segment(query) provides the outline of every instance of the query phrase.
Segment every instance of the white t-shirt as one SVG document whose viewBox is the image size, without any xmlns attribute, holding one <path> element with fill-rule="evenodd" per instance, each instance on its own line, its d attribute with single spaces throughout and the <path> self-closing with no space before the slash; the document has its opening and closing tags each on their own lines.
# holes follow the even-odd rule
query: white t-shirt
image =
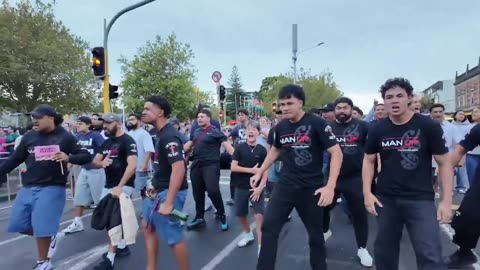
<svg viewBox="0 0 480 270">
<path fill-rule="evenodd" d="M 136 171 L 140 171 L 144 161 L 146 152 L 149 152 L 154 153 L 155 151 L 151 135 L 144 129 L 142 128 L 137 128 L 139 129 L 131 130 L 127 133 L 133 138 L 136 143 L 137 147 L 137 166 Z M 152 170 L 151 158 L 148 164 L 148 171 Z"/>
</svg>

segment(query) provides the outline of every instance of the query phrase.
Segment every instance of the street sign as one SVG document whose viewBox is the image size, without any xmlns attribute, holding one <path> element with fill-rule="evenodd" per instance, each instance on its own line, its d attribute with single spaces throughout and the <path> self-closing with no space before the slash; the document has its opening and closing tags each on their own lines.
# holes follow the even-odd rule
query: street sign
<svg viewBox="0 0 480 270">
<path fill-rule="evenodd" d="M 221 111 L 219 111 L 219 115 L 220 117 L 223 116 L 223 112 Z"/>
<path fill-rule="evenodd" d="M 214 71 L 212 75 L 212 80 L 216 83 L 220 82 L 221 78 L 222 78 L 222 74 L 218 71 Z"/>
</svg>

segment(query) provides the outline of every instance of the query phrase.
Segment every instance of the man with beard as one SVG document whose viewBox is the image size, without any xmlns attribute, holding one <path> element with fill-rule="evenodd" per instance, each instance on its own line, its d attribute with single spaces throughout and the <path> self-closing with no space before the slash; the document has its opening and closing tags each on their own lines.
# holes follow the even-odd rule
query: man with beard
<svg viewBox="0 0 480 270">
<path fill-rule="evenodd" d="M 332 131 L 343 152 L 343 160 L 339 176 L 335 190 L 335 196 L 333 200 L 333 204 L 325 209 L 324 214 L 324 223 L 323 228 L 325 233 L 329 232 L 330 214 L 337 199 L 342 194 L 345 198 L 347 207 L 351 216 L 358 247 L 357 255 L 363 267 L 373 267 L 373 260 L 366 248 L 368 237 L 368 226 L 367 213 L 363 204 L 362 182 L 361 175 L 365 144 L 368 131 L 368 124 L 364 121 L 352 118 L 352 112 L 353 104 L 352 100 L 346 97 L 340 97 L 334 103 L 335 109 L 336 121 L 331 122 Z"/>
<path fill-rule="evenodd" d="M 144 197 L 143 190 L 146 188 L 149 177 L 149 172 L 153 171 L 152 170 L 151 162 L 150 164 L 152 154 L 155 152 L 153 142 L 150 135 L 142 126 L 141 118 L 139 114 L 130 114 L 128 117 L 128 121 L 126 126 L 128 130 L 128 135 L 133 138 L 137 146 L 137 165 L 135 175 L 135 189 L 141 192 L 142 197 Z"/>
<path fill-rule="evenodd" d="M 99 114 L 95 113 L 91 116 L 92 123 L 91 127 L 93 131 L 100 133 L 104 139 L 107 139 L 109 137 L 105 136 L 104 126 L 103 128 L 104 119 Z"/>
<path fill-rule="evenodd" d="M 109 138 L 103 143 L 101 152 L 96 155 L 92 163 L 96 168 L 105 168 L 106 182 L 101 195 L 101 199 L 111 193 L 113 197 L 118 198 L 122 192 L 131 197 L 134 190 L 135 172 L 137 165 L 137 147 L 134 140 L 122 130 L 122 121 L 120 116 L 112 113 L 104 115 L 104 125 L 105 135 Z M 107 253 L 103 254 L 103 261 L 93 269 L 98 270 L 104 270 L 113 269 L 114 260 L 116 256 L 121 257 L 127 256 L 131 253 L 123 240 L 117 247 L 110 245 Z"/>
<path fill-rule="evenodd" d="M 53 269 L 50 260 L 58 246 L 56 237 L 63 212 L 66 198 L 66 186 L 68 173 L 66 169 L 68 163 L 83 165 L 91 161 L 91 157 L 87 150 L 82 146 L 72 134 L 67 132 L 61 125 L 63 119 L 61 115 L 57 113 L 53 107 L 45 104 L 36 107 L 31 114 L 33 122 L 33 130 L 25 134 L 13 154 L 0 165 L 0 174 L 6 174 L 25 162 L 27 169 L 22 176 L 22 187 L 18 193 L 12 208 L 8 227 L 8 231 L 13 233 L 17 232 L 35 237 L 38 251 L 36 270 L 48 270 Z"/>
</svg>

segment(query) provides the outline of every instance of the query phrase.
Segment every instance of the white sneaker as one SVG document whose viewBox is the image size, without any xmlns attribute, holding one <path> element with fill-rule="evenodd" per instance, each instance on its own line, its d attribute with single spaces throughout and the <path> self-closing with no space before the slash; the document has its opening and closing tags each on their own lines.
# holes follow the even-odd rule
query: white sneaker
<svg viewBox="0 0 480 270">
<path fill-rule="evenodd" d="M 38 262 L 35 268 L 32 269 L 34 270 L 49 270 L 53 269 L 51 264 L 49 260 L 45 260 L 47 261 L 39 262 Z"/>
<path fill-rule="evenodd" d="M 57 233 L 57 235 L 52 237 L 52 238 L 49 249 L 48 254 L 48 258 L 51 259 L 54 255 L 55 254 L 59 244 L 63 239 L 65 236 L 65 234 L 63 233 Z M 42 269 L 44 268 L 39 268 Z M 47 269 L 49 269 L 48 267 Z"/>
<path fill-rule="evenodd" d="M 328 231 L 324 233 L 324 241 L 326 242 L 332 235 L 332 231 L 330 230 L 328 230 Z"/>
<path fill-rule="evenodd" d="M 357 254 L 357 255 L 360 260 L 361 265 L 365 267 L 372 267 L 373 265 L 373 260 L 367 249 L 363 248 L 359 248 Z"/>
<path fill-rule="evenodd" d="M 84 228 L 83 224 L 79 224 L 74 221 L 65 229 L 61 231 L 64 233 L 69 234 L 82 231 L 84 230 Z"/>
<path fill-rule="evenodd" d="M 237 244 L 237 246 L 241 248 L 246 246 L 254 241 L 254 237 L 253 232 L 249 232 L 251 233 L 243 233 L 243 237 L 242 238 Z"/>
</svg>

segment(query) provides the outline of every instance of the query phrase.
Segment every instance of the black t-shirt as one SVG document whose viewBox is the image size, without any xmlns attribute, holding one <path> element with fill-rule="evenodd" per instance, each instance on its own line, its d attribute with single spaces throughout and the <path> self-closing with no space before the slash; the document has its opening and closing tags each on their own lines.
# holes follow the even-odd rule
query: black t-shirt
<svg viewBox="0 0 480 270">
<path fill-rule="evenodd" d="M 380 153 L 382 168 L 379 174 L 376 189 L 376 193 L 380 195 L 399 197 L 418 200 L 434 200 L 434 195 L 433 186 L 431 180 L 431 173 L 432 155 L 440 155 L 445 154 L 449 151 L 445 146 L 443 135 L 443 131 L 439 123 L 426 116 L 419 114 L 414 114 L 412 118 L 406 123 L 402 125 L 396 125 L 389 119 L 377 123 L 374 128 L 369 130 L 365 152 L 367 154 L 371 154 Z"/>
<path fill-rule="evenodd" d="M 197 128 L 190 138 L 192 143 L 196 143 L 193 147 L 193 160 L 198 162 L 209 161 L 220 161 L 220 149 L 221 143 L 226 142 L 227 138 L 220 130 L 215 127 L 211 126 L 205 134 L 206 128 Z M 200 139 L 197 143 L 197 141 L 200 137 Z"/>
<path fill-rule="evenodd" d="M 467 151 L 471 151 L 472 150 L 476 147 L 480 145 L 480 124 L 476 124 L 459 144 Z M 477 168 L 475 172 L 474 179 L 479 179 L 480 175 L 480 166 L 477 166 Z"/>
<path fill-rule="evenodd" d="M 356 119 L 352 119 L 349 123 L 340 123 L 336 121 L 330 123 L 333 132 L 343 152 L 343 160 L 339 177 L 343 178 L 360 177 L 362 173 L 362 166 L 363 162 L 365 145 L 368 132 L 368 124 L 364 121 Z"/>
<path fill-rule="evenodd" d="M 271 146 L 274 144 L 275 138 L 274 139 L 275 134 L 274 131 L 276 126 L 274 127 L 272 127 L 269 131 L 267 138 L 267 144 Z"/>
<path fill-rule="evenodd" d="M 253 168 L 257 163 L 259 168 L 261 167 L 266 157 L 267 153 L 266 148 L 259 144 L 256 144 L 254 147 L 249 145 L 246 143 L 241 143 L 237 145 L 236 144 L 234 153 L 231 159 L 238 161 L 238 165 L 242 167 Z M 232 172 L 231 177 L 234 181 L 236 185 L 235 186 L 240 189 L 250 189 L 250 178 L 254 174 Z"/>
<path fill-rule="evenodd" d="M 103 156 L 102 161 L 110 152 L 110 159 L 112 159 L 112 164 L 105 168 L 106 180 L 105 188 L 112 188 L 118 186 L 119 183 L 124 174 L 128 164 L 127 159 L 130 156 L 137 156 L 136 144 L 133 138 L 127 134 L 124 134 L 118 137 L 111 137 L 106 140 L 102 145 L 102 152 Z M 134 183 L 135 175 L 133 175 L 128 181 L 126 185 L 134 188 Z"/>
<path fill-rule="evenodd" d="M 238 145 L 237 144 L 246 142 L 247 137 L 246 134 L 246 130 L 244 124 L 240 123 L 241 124 L 236 125 L 230 133 L 229 136 L 233 138 L 234 140 L 234 145 Z"/>
<path fill-rule="evenodd" d="M 180 132 L 174 128 L 171 124 L 166 124 L 161 130 L 157 132 L 153 166 L 154 168 L 154 176 L 152 182 L 153 187 L 159 192 L 160 192 L 169 188 L 170 179 L 172 171 L 172 164 L 179 161 L 185 162 L 185 156 Z M 184 190 L 188 188 L 188 184 L 186 178 L 186 173 L 180 190 Z M 185 165 L 185 171 L 186 169 L 186 163 Z"/>
<path fill-rule="evenodd" d="M 323 185 L 323 176 L 322 172 L 323 160 L 323 151 L 337 144 L 335 136 L 332 132 L 331 127 L 323 119 L 308 113 L 305 113 L 301 120 L 295 123 L 285 120 L 281 121 L 275 128 L 275 135 L 274 146 L 281 150 L 281 157 L 283 165 L 280 183 L 292 186 L 296 188 L 301 188 L 318 187 Z"/>
</svg>

